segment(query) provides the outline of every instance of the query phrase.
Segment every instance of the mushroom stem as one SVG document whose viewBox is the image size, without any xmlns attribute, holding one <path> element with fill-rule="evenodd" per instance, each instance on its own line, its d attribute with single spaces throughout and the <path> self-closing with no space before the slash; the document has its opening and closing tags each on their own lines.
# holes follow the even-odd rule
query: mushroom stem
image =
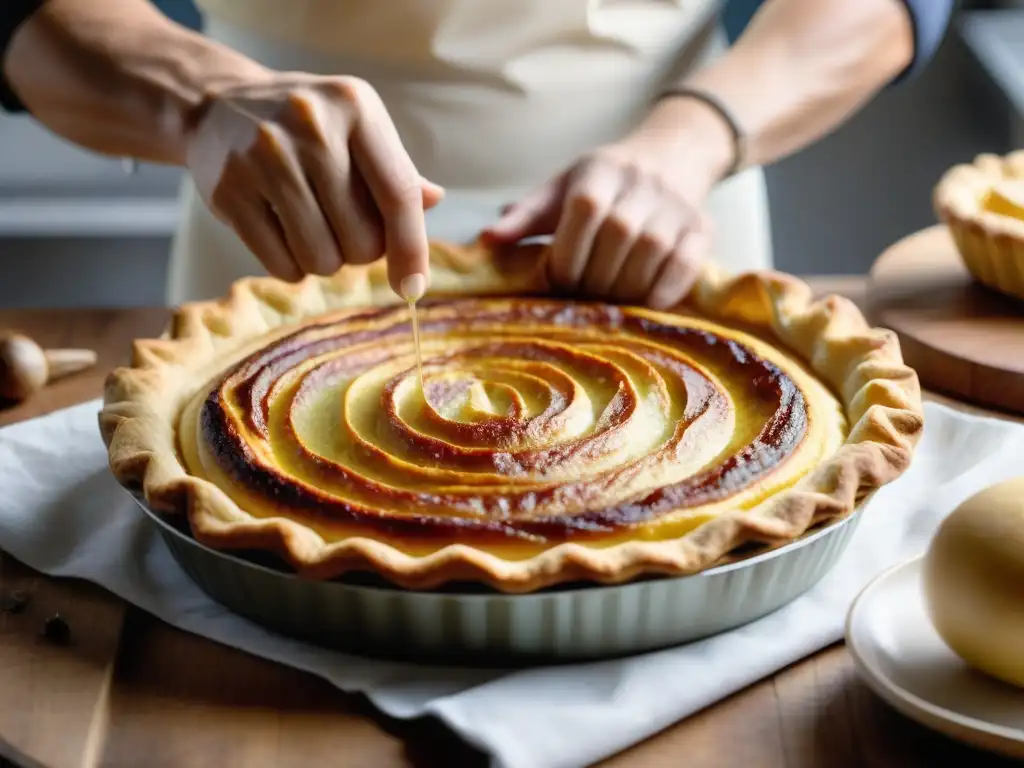
<svg viewBox="0 0 1024 768">
<path fill-rule="evenodd" d="M 47 365 L 48 381 L 52 381 L 60 377 L 74 373 L 93 366 L 97 361 L 97 356 L 94 351 L 86 349 L 54 349 L 52 350 L 44 350 L 44 355 Z"/>
<path fill-rule="evenodd" d="M 43 350 L 33 339 L 18 333 L 0 333 L 0 397 L 17 401 L 24 400 L 54 379 L 88 368 L 97 362 L 96 352 L 85 349 L 65 349 Z"/>
</svg>

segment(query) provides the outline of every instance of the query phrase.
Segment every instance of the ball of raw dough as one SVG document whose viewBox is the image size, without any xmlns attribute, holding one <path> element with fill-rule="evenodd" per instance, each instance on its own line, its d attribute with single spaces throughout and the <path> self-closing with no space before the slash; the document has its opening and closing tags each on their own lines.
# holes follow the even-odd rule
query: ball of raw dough
<svg viewBox="0 0 1024 768">
<path fill-rule="evenodd" d="M 924 588 L 926 605 L 935 628 L 947 645 L 971 667 L 1011 684 L 1024 687 L 1024 477 L 992 486 L 963 502 L 942 524 L 933 539 L 924 560 Z"/>
</svg>

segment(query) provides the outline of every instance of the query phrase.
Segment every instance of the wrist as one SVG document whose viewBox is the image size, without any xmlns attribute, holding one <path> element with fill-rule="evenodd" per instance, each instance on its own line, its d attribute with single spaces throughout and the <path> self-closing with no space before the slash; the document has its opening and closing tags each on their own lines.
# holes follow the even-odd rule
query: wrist
<svg viewBox="0 0 1024 768">
<path fill-rule="evenodd" d="M 139 114 L 139 125 L 149 124 L 148 152 L 131 151 L 136 158 L 157 154 L 160 161 L 185 165 L 189 141 L 211 100 L 224 90 L 266 75 L 269 71 L 254 61 L 199 34 L 165 19 L 158 19 L 138 26 L 135 37 L 119 48 L 115 61 L 120 74 L 115 80 L 122 84 L 124 102 Z"/>
<path fill-rule="evenodd" d="M 717 109 L 693 96 L 681 94 L 666 96 L 657 102 L 648 116 L 634 133 L 635 137 L 651 142 L 661 147 L 669 162 L 684 165 L 687 173 L 698 179 L 708 190 L 735 169 L 739 148 L 731 126 Z"/>
<path fill-rule="evenodd" d="M 181 150 L 181 162 L 184 163 L 185 148 L 213 101 L 225 92 L 243 85 L 252 84 L 271 79 L 273 72 L 245 56 L 188 32 L 189 37 L 176 49 L 175 58 L 164 94 L 166 98 L 164 112 L 167 116 L 167 124 L 174 133 Z"/>
</svg>

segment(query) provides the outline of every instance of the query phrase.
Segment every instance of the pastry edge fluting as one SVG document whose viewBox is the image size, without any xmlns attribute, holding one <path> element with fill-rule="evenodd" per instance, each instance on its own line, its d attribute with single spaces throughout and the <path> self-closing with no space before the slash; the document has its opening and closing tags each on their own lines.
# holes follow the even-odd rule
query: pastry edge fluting
<svg viewBox="0 0 1024 768">
<path fill-rule="evenodd" d="M 303 319 L 346 307 L 394 305 L 400 301 L 389 288 L 384 263 L 345 268 L 331 278 L 311 277 L 292 285 L 269 278 L 247 278 L 236 282 L 223 300 L 189 303 L 178 309 L 162 338 L 135 341 L 131 364 L 114 370 L 107 378 L 99 422 L 113 474 L 123 486 L 140 491 L 151 508 L 162 514 L 185 515 L 195 539 L 214 548 L 265 550 L 278 554 L 303 576 L 324 579 L 354 570 L 372 571 L 402 587 L 427 590 L 455 580 L 482 583 L 505 592 L 526 592 L 567 582 L 620 583 L 644 575 L 687 575 L 709 568 L 746 543 L 782 544 L 798 537 L 815 524 L 848 516 L 864 498 L 906 470 L 924 424 L 920 387 L 915 372 L 904 363 L 896 336 L 888 330 L 872 329 L 852 301 L 834 295 L 814 301 L 810 287 L 798 278 L 770 271 L 731 276 L 712 266 L 705 267 L 682 310 L 766 333 L 804 361 L 841 398 L 851 427 L 846 441 L 836 453 L 812 469 L 798 484 L 751 511 L 726 512 L 674 540 L 626 542 L 599 549 L 567 541 L 525 560 L 508 560 L 456 543 L 424 556 L 411 556 L 386 543 L 359 537 L 327 543 L 301 525 L 282 518 L 258 520 L 246 516 L 223 490 L 204 479 L 189 476 L 178 457 L 176 435 L 177 411 L 196 386 L 194 371 L 214 359 L 237 354 L 253 341 Z M 547 294 L 543 247 L 494 250 L 479 244 L 463 248 L 436 243 L 432 244 L 432 294 L 462 296 Z"/>
</svg>

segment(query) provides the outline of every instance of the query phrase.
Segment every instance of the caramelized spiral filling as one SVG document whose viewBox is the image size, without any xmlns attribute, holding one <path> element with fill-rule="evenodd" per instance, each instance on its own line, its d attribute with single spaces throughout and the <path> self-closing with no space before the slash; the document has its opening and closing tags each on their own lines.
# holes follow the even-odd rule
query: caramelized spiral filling
<svg viewBox="0 0 1024 768">
<path fill-rule="evenodd" d="M 409 551 L 429 551 L 456 541 L 523 556 L 568 539 L 604 545 L 628 539 L 680 536 L 726 507 L 749 507 L 798 481 L 821 455 L 834 450 L 846 434 L 841 407 L 828 390 L 788 356 L 755 338 L 701 320 L 629 308 L 548 300 L 508 299 L 427 303 L 420 308 L 424 387 L 417 374 L 407 307 L 351 312 L 306 326 L 252 353 L 202 392 L 184 412 L 179 430 L 183 457 L 190 472 L 213 481 L 255 517 L 283 516 L 297 518 L 328 540 L 361 535 L 403 543 Z"/>
</svg>

